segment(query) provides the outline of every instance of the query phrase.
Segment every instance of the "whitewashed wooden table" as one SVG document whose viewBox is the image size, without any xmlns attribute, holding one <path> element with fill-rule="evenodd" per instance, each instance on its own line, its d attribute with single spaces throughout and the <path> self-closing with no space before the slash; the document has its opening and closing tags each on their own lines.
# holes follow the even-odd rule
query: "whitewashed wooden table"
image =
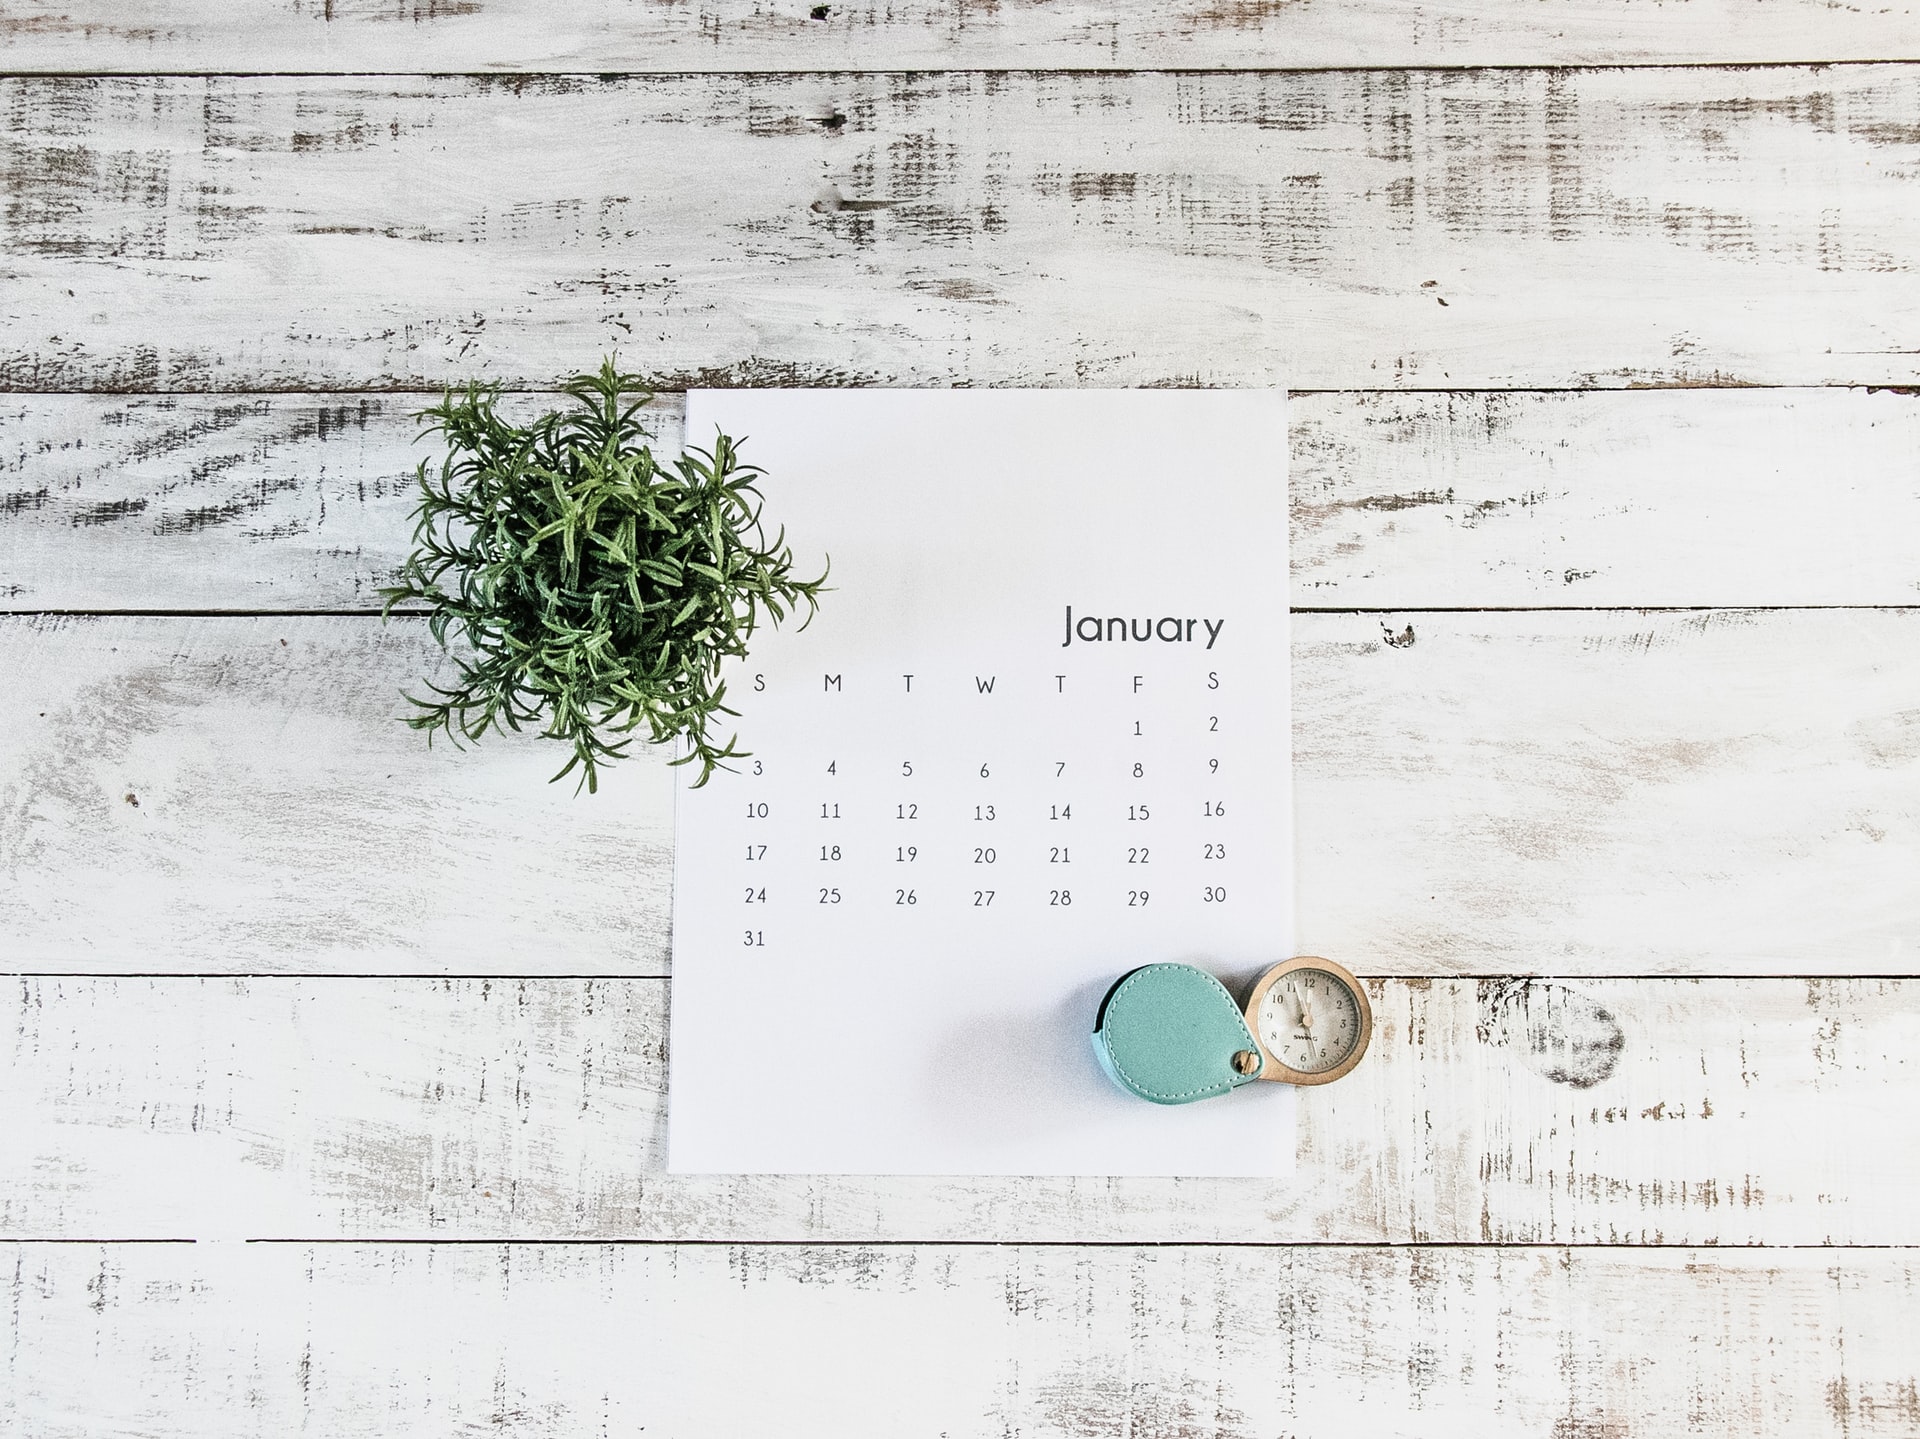
<svg viewBox="0 0 1920 1439">
<path fill-rule="evenodd" d="M 1910 2 L 1222 3 L 395 0 L 4 0 L 0 89 L 0 966 L 10 977 L 0 1071 L 0 1432 L 30 1436 L 528 1435 L 1623 1436 L 1920 1434 L 1920 400 L 1920 16 Z M 536 393 L 614 345 L 667 384 L 1294 385 L 1293 587 L 1302 944 L 1375 976 L 1376 1050 L 1349 1081 L 1304 1098 L 1296 1182 L 669 1179 L 662 1169 L 672 790 L 658 762 L 631 765 L 593 802 L 543 784 L 553 759 L 535 742 L 431 753 L 395 721 L 397 687 L 433 661 L 418 621 L 378 622 L 374 592 L 406 547 L 413 411 L 441 384 L 479 375 Z"/>
</svg>

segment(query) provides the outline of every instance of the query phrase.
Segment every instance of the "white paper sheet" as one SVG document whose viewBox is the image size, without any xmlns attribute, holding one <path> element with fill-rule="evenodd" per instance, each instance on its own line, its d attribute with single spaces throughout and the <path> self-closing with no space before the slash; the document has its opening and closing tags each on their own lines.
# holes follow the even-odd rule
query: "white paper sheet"
<svg viewBox="0 0 1920 1439">
<path fill-rule="evenodd" d="M 1238 995 L 1257 971 L 1292 954 L 1286 431 L 1278 391 L 698 391 L 688 397 L 688 444 L 705 448 L 723 430 L 763 469 L 768 523 L 783 526 L 806 572 L 831 555 L 831 590 L 806 630 L 762 628 L 727 680 L 741 742 L 754 758 L 678 798 L 669 1162 L 673 1171 L 933 1174 L 1280 1175 L 1293 1168 L 1293 1089 L 1263 1082 L 1196 1104 L 1161 1108 L 1118 1091 L 1099 1070 L 1089 1040 L 1098 1001 L 1123 971 L 1156 960 L 1187 960 L 1220 975 Z"/>
</svg>

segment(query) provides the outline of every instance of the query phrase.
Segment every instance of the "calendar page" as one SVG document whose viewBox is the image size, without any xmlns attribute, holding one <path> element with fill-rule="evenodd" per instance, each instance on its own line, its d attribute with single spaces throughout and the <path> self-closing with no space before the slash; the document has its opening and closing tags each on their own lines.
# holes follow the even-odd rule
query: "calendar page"
<svg viewBox="0 0 1920 1439">
<path fill-rule="evenodd" d="M 807 628 L 763 626 L 724 678 L 745 760 L 678 796 L 669 1160 L 673 1171 L 944 1174 L 1280 1175 L 1293 1167 L 1293 1090 L 1263 1082 L 1196 1104 L 1161 1108 L 1119 1091 L 1100 1071 L 1090 1039 L 1100 999 L 1122 972 L 1147 962 L 1185 960 L 1222 977 L 1240 998 L 1252 973 L 1293 953 L 1285 399 L 1276 391 L 695 391 L 687 403 L 688 445 L 709 448 L 717 427 L 762 469 L 768 529 L 783 527 L 805 575 L 831 560 L 830 589 Z"/>
</svg>

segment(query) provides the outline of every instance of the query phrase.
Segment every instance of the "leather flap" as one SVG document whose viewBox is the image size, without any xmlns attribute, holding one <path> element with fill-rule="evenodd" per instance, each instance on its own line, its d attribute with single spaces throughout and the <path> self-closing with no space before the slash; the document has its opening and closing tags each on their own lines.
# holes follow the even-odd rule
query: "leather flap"
<svg viewBox="0 0 1920 1439">
<path fill-rule="evenodd" d="M 1260 1052 L 1237 1002 L 1219 981 L 1206 972 L 1186 964 L 1164 963 L 1141 967 L 1122 977 L 1103 1000 L 1093 1037 L 1095 1052 L 1105 1072 L 1125 1090 L 1159 1104 L 1179 1104 L 1215 1096 L 1258 1078 Z M 1251 1053 L 1255 1060 L 1251 1073 L 1238 1073 L 1232 1060 L 1236 1053 Z"/>
</svg>

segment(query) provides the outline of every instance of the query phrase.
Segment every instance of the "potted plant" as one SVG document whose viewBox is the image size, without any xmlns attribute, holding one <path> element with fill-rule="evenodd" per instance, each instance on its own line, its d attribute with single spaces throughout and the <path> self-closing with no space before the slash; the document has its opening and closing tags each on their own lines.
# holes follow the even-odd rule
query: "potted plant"
<svg viewBox="0 0 1920 1439">
<path fill-rule="evenodd" d="M 721 433 L 710 447 L 660 459 L 638 417 L 655 395 L 639 376 L 619 373 L 612 358 L 561 386 L 571 403 L 519 426 L 499 413 L 500 386 L 469 384 L 418 415 L 447 447 L 437 467 L 422 461 L 412 552 L 384 596 L 383 616 L 400 606 L 424 606 L 431 632 L 451 657 L 452 683 L 431 683 L 406 723 L 460 743 L 532 725 L 572 750 L 555 781 L 577 770 L 586 791 L 596 791 L 599 768 L 625 755 L 635 739 L 685 742 L 676 764 L 698 763 L 697 787 L 745 750 L 714 735 L 716 717 L 737 714 L 726 706 L 722 662 L 743 654 L 762 620 L 811 619 L 827 574 L 799 579 L 782 529 L 769 540 L 761 523 L 760 469 L 741 460 L 739 442 Z"/>
</svg>

